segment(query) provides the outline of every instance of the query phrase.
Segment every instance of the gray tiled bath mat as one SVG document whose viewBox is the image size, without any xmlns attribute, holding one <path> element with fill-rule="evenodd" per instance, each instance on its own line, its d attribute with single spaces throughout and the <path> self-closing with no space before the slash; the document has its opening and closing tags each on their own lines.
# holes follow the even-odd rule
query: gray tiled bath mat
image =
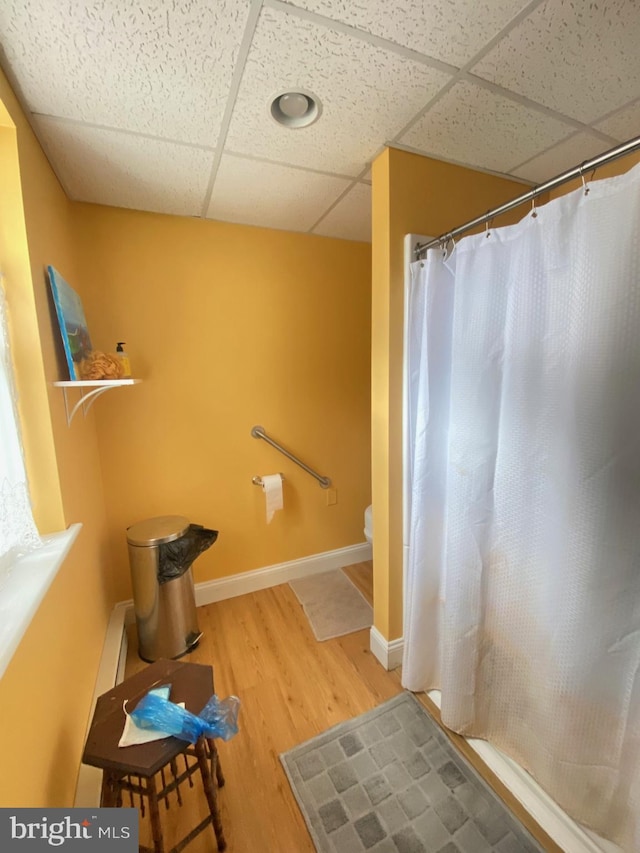
<svg viewBox="0 0 640 853">
<path fill-rule="evenodd" d="M 373 710 L 339 725 L 283 754 L 280 758 L 317 849 L 323 853 L 492 853 L 536 853 L 543 850 L 474 770 L 456 751 L 442 731 L 412 694 L 404 692 Z"/>
</svg>

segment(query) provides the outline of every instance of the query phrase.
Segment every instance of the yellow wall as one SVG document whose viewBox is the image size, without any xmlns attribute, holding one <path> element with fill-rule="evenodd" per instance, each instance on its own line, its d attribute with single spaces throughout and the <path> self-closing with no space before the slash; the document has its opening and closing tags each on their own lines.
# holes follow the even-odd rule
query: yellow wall
<svg viewBox="0 0 640 853">
<path fill-rule="evenodd" d="M 0 751 L 4 771 L 0 776 L 0 806 L 68 806 L 72 803 L 96 674 L 113 597 L 109 591 L 106 528 L 97 440 L 92 416 L 68 430 L 61 392 L 49 384 L 61 377 L 57 359 L 57 329 L 53 325 L 44 266 L 52 262 L 82 290 L 75 268 L 74 237 L 70 219 L 71 208 L 4 77 L 0 73 L 0 99 L 6 109 L 0 115 L 0 259 L 5 272 L 12 341 L 29 478 L 35 504 L 35 517 L 41 532 L 50 532 L 77 521 L 83 524 L 82 531 L 33 620 L 0 683 Z"/>
<path fill-rule="evenodd" d="M 439 234 L 522 192 L 522 185 L 392 149 L 384 151 L 373 166 L 373 291 L 370 295 L 370 246 L 254 228 L 74 204 L 66 199 L 4 77 L 0 73 L 0 257 L 6 275 L 24 440 L 37 521 L 43 533 L 80 521 L 84 528 L 0 682 L 0 747 L 6 772 L 0 776 L 0 806 L 72 804 L 92 691 L 109 612 L 114 601 L 130 595 L 124 528 L 141 517 L 175 512 L 220 530 L 219 542 L 196 563 L 196 581 L 225 576 L 362 541 L 362 511 L 371 499 L 369 453 L 372 459 L 375 514 L 375 624 L 388 640 L 402 635 L 401 388 L 404 233 Z M 123 338 L 143 385 L 108 393 L 87 416 L 66 425 L 62 393 L 50 383 L 66 374 L 44 269 L 50 262 L 81 292 L 95 344 L 107 350 Z M 327 507 L 325 491 L 273 449 L 248 435 L 256 422 L 335 482 L 339 503 Z M 253 474 L 284 471 L 286 510 L 266 526 L 263 495 L 250 481 Z M 629 158 L 599 172 L 597 178 L 629 168 Z M 367 439 L 371 389 L 372 447 Z"/>
<path fill-rule="evenodd" d="M 117 599 L 131 597 L 125 529 L 134 522 L 155 515 L 178 514 L 219 531 L 218 541 L 194 565 L 194 580 L 201 582 L 363 542 L 363 511 L 370 502 L 370 245 L 225 223 L 121 210 L 86 204 L 75 207 L 85 308 L 94 346 L 113 351 L 116 340 L 126 341 L 134 374 L 144 379 L 142 384 L 108 393 L 96 405 Z M 337 505 L 327 506 L 327 493 L 306 473 L 249 432 L 257 424 L 319 473 L 330 477 L 337 492 Z M 284 473 L 284 507 L 267 526 L 264 493 L 250 482 L 253 475 Z"/>
<path fill-rule="evenodd" d="M 220 530 L 219 542 L 196 563 L 196 581 L 222 576 L 362 542 L 363 510 L 370 501 L 370 245 L 253 228 L 74 204 L 66 198 L 4 77 L 0 76 L 0 249 L 7 286 L 14 356 L 28 468 L 38 526 L 43 534 L 82 521 L 83 529 L 0 682 L 0 747 L 7 772 L 0 779 L 0 806 L 68 805 L 72 803 L 94 683 L 109 613 L 114 601 L 131 595 L 124 528 L 141 517 L 176 512 Z M 138 387 L 108 392 L 84 418 L 80 412 L 67 427 L 62 392 L 50 383 L 67 376 L 45 268 L 53 264 L 81 294 L 95 346 L 111 351 L 117 338 L 126 340 L 135 370 L 145 381 Z M 306 474 L 249 433 L 256 422 L 335 483 L 338 504 L 327 506 L 327 492 Z M 267 527 L 262 491 L 251 484 L 251 476 L 276 471 L 285 472 L 285 510 Z M 30 737 L 38 746 L 31 751 L 24 747 Z"/>
<path fill-rule="evenodd" d="M 428 158 L 389 148 L 373 162 L 372 355 L 372 483 L 374 524 L 374 625 L 387 640 L 402 637 L 402 378 L 404 258 L 404 234 L 413 233 L 437 236 L 526 191 L 522 184 Z M 517 220 L 522 215 L 521 211 L 495 221 L 495 225 Z"/>
</svg>

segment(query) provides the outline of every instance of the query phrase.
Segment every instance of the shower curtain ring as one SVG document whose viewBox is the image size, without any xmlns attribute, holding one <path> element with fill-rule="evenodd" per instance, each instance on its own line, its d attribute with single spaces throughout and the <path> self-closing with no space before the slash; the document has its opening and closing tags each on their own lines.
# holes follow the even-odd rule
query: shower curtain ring
<svg viewBox="0 0 640 853">
<path fill-rule="evenodd" d="M 580 175 L 580 179 L 581 178 L 585 196 L 589 194 L 590 190 L 590 189 L 586 184 L 586 182 L 583 174 L 583 170 L 584 164 L 581 164 L 579 168 Z"/>
<path fill-rule="evenodd" d="M 485 226 L 485 235 L 488 239 L 489 238 L 491 234 L 490 229 L 489 231 L 490 224 L 493 220 L 492 219 L 488 219 Z"/>
<path fill-rule="evenodd" d="M 455 241 L 452 234 L 448 233 L 441 236 L 440 241 L 440 246 L 442 250 L 442 260 L 446 259 L 450 256 L 453 251 L 455 247 Z M 453 244 L 451 250 L 448 250 L 449 243 Z"/>
<path fill-rule="evenodd" d="M 535 195 L 532 199 L 532 209 L 531 214 L 532 218 L 536 218 L 538 215 L 537 210 L 536 212 Z"/>
</svg>

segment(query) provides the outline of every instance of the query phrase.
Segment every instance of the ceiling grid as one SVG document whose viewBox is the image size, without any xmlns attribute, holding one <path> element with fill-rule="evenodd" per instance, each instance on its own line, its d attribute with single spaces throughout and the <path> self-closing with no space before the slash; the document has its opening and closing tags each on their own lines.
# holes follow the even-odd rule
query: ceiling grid
<svg viewBox="0 0 640 853">
<path fill-rule="evenodd" d="M 370 240 L 370 164 L 386 144 L 536 185 L 640 132 L 640 10 L 637 0 L 610 0 L 605 4 L 557 0 L 276 0 L 131 0 L 76 0 L 71 4 L 51 4 L 36 0 L 4 0 L 0 5 L 0 60 L 65 191 L 74 199 L 156 212 L 210 218 L 356 240 Z M 270 113 L 270 100 L 286 91 L 308 91 L 321 102 L 321 117 L 307 127 L 289 128 L 276 124 Z"/>
</svg>

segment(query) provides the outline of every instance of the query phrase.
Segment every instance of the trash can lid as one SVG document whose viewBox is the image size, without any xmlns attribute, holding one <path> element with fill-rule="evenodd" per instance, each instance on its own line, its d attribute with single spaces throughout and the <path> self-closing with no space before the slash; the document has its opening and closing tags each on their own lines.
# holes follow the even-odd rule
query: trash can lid
<svg viewBox="0 0 640 853">
<path fill-rule="evenodd" d="M 175 515 L 168 515 L 146 519 L 127 528 L 127 541 L 131 544 L 141 546 L 151 546 L 169 542 L 177 539 L 186 533 L 190 525 L 189 519 Z"/>
</svg>

